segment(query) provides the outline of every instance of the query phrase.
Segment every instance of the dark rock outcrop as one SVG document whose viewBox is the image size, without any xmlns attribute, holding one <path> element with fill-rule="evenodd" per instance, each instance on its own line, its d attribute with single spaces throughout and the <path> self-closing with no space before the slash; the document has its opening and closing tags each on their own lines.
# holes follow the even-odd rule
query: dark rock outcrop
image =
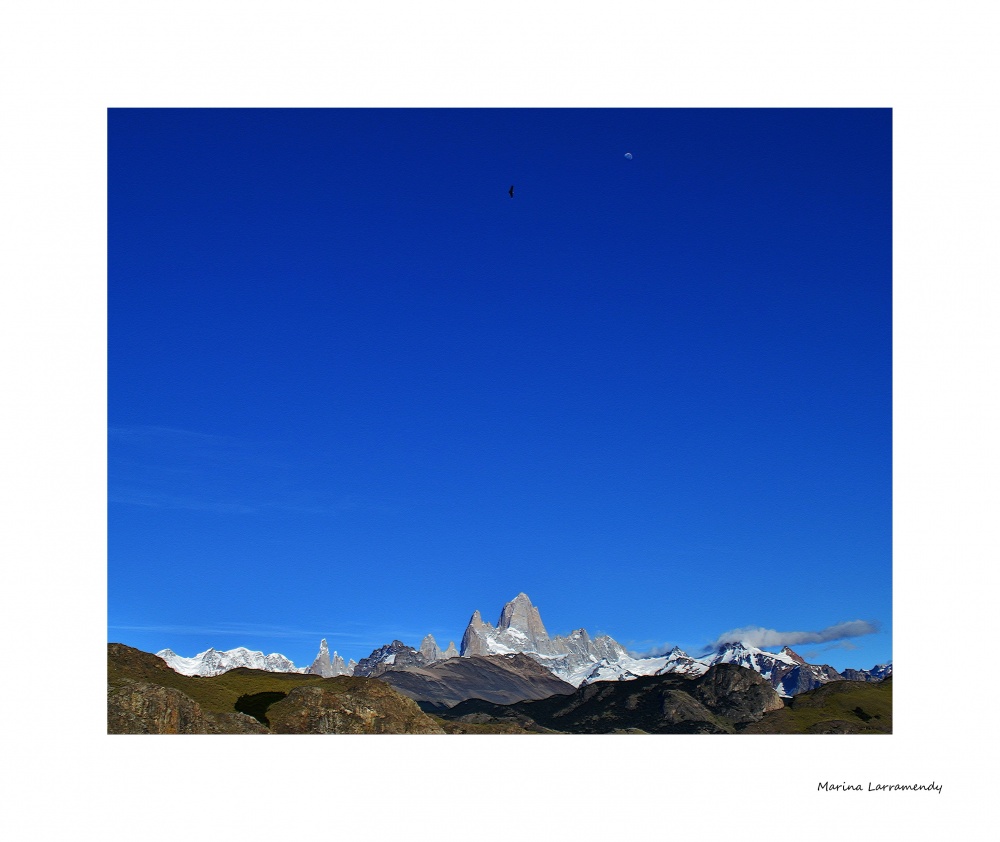
<svg viewBox="0 0 1000 842">
<path fill-rule="evenodd" d="M 372 677 L 377 676 L 388 670 L 424 666 L 427 662 L 426 658 L 414 648 L 406 645 L 398 640 L 394 640 L 389 644 L 375 650 L 367 657 L 358 662 L 353 671 L 354 677 Z"/>
<path fill-rule="evenodd" d="M 412 701 L 378 680 L 342 676 L 329 678 L 296 673 L 277 673 L 241 667 L 211 678 L 179 675 L 156 656 L 119 644 L 108 644 L 108 733 L 214 734 L 221 733 L 442 733 L 441 728 Z"/>
<path fill-rule="evenodd" d="M 769 682 L 753 670 L 729 664 L 718 664 L 696 679 L 672 674 L 639 677 L 628 681 L 600 682 L 583 686 L 570 694 L 500 706 L 474 698 L 437 714 L 446 719 L 480 723 L 514 722 L 530 731 L 529 722 L 537 728 L 569 733 L 733 733 L 743 724 L 761 719 L 770 711 L 782 708 L 783 703 Z"/>
<path fill-rule="evenodd" d="M 136 680 L 108 689 L 108 734 L 152 734 L 267 733 L 267 729 L 251 717 L 241 713 L 227 713 L 205 712 L 198 703 L 179 690 Z"/>
<path fill-rule="evenodd" d="M 870 670 L 865 669 L 861 670 L 850 669 L 846 669 L 841 672 L 842 677 L 847 680 L 856 681 L 876 682 L 891 678 L 892 672 L 892 663 L 877 665 Z"/>
<path fill-rule="evenodd" d="M 712 711 L 736 724 L 757 721 L 770 711 L 783 709 L 784 704 L 771 684 L 757 672 L 731 664 L 716 664 L 703 675 L 692 681 L 694 695 Z"/>
<path fill-rule="evenodd" d="M 775 687 L 782 690 L 786 696 L 792 697 L 831 682 L 845 680 L 843 676 L 831 667 L 827 665 L 812 665 L 803 663 L 775 676 L 774 681 Z"/>
</svg>

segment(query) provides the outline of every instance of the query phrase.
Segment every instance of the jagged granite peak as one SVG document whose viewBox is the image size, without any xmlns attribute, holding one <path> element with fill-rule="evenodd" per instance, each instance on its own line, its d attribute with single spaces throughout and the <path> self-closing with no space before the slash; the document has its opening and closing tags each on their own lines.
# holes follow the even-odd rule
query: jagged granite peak
<svg viewBox="0 0 1000 842">
<path fill-rule="evenodd" d="M 324 677 L 332 677 L 333 674 L 327 640 L 321 639 L 319 651 L 316 657 L 308 669 L 308 674 L 315 674 Z"/>
<path fill-rule="evenodd" d="M 474 612 L 462 640 L 461 656 L 483 655 L 526 654 L 545 666 L 558 677 L 576 686 L 589 679 L 598 665 L 606 661 L 609 670 L 616 670 L 615 664 L 623 658 L 630 659 L 622 646 L 607 635 L 592 639 L 582 627 L 565 636 L 550 637 L 541 619 L 539 610 L 523 592 L 503 606 L 497 628 L 485 622 L 478 610 Z M 631 664 L 624 668 L 634 674 Z"/>
<path fill-rule="evenodd" d="M 432 663 L 443 659 L 443 653 L 432 634 L 427 634 L 421 643 L 419 649 L 420 654 L 423 655 L 427 662 Z"/>
<path fill-rule="evenodd" d="M 460 656 L 465 657 L 473 655 L 484 655 L 493 654 L 487 642 L 488 638 L 496 631 L 491 625 L 483 620 L 480 611 L 476 608 L 470 619 L 462 638 Z"/>
<path fill-rule="evenodd" d="M 332 667 L 334 676 L 339 675 L 353 675 L 353 670 L 356 664 L 353 660 L 346 664 L 343 658 L 335 651 L 331 660 Z"/>
<path fill-rule="evenodd" d="M 306 672 L 324 677 L 332 677 L 340 675 L 352 675 L 353 667 L 346 664 L 341 656 L 335 651 L 331 659 L 326 638 L 321 641 L 318 655 Z"/>
<path fill-rule="evenodd" d="M 420 652 L 398 640 L 392 642 L 373 651 L 367 658 L 363 658 L 354 668 L 352 675 L 362 677 L 375 677 L 389 669 L 397 669 L 410 666 L 422 666 L 426 664 L 426 660 Z"/>
<path fill-rule="evenodd" d="M 519 632 L 526 636 L 529 641 L 537 646 L 548 642 L 549 636 L 542 622 L 538 608 L 532 604 L 529 597 L 522 592 L 504 606 L 497 626 L 498 630 L 512 632 Z"/>
<path fill-rule="evenodd" d="M 454 641 L 450 641 L 448 647 L 443 654 L 443 659 L 448 659 L 452 658 L 459 657 L 459 652 L 457 649 Z"/>
<path fill-rule="evenodd" d="M 297 668 L 290 659 L 278 653 L 272 653 L 265 656 L 262 651 L 251 651 L 241 646 L 227 651 L 220 651 L 210 648 L 190 658 L 181 657 L 167 648 L 155 653 L 176 672 L 185 675 L 214 676 L 235 668 L 242 667 L 272 672 L 306 673 L 309 668 Z"/>
</svg>

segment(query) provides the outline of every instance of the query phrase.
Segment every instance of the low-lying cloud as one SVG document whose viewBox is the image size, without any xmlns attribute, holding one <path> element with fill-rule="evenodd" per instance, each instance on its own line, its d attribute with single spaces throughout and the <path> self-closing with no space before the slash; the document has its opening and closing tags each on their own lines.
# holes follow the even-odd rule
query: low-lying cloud
<svg viewBox="0 0 1000 842">
<path fill-rule="evenodd" d="M 825 643 L 872 634 L 879 631 L 878 623 L 861 620 L 855 620 L 833 625 L 817 631 L 780 631 L 758 627 L 746 627 L 729 631 L 719 636 L 711 647 L 716 648 L 727 643 L 743 641 L 757 648 L 763 648 Z"/>
</svg>

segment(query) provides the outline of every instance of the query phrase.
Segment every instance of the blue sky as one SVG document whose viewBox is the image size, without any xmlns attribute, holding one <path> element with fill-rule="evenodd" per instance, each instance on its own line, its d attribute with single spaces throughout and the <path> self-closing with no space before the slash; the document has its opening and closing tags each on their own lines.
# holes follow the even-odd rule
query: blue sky
<svg viewBox="0 0 1000 842">
<path fill-rule="evenodd" d="M 322 636 L 345 657 L 359 658 L 395 637 L 415 646 L 426 632 L 457 643 L 474 608 L 494 622 L 503 603 L 524 590 L 553 634 L 584 626 L 641 652 L 676 643 L 695 654 L 729 630 L 752 627 L 819 640 L 794 646 L 803 656 L 844 669 L 891 659 L 891 113 L 887 110 L 426 110 L 110 110 L 108 198 L 109 640 L 184 654 L 243 645 L 310 663 Z M 833 639 L 823 631 L 860 619 L 879 631 Z"/>
</svg>

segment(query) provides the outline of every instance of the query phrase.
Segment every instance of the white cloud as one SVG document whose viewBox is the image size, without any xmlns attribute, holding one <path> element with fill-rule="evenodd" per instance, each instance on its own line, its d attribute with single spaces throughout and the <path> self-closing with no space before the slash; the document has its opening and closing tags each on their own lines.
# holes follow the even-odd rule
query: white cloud
<svg viewBox="0 0 1000 842">
<path fill-rule="evenodd" d="M 755 647 L 762 648 L 824 643 L 876 633 L 879 629 L 877 623 L 861 620 L 855 620 L 833 625 L 817 631 L 780 631 L 758 627 L 747 627 L 731 630 L 724 633 L 712 644 L 713 648 L 729 642 L 743 641 Z"/>
</svg>

